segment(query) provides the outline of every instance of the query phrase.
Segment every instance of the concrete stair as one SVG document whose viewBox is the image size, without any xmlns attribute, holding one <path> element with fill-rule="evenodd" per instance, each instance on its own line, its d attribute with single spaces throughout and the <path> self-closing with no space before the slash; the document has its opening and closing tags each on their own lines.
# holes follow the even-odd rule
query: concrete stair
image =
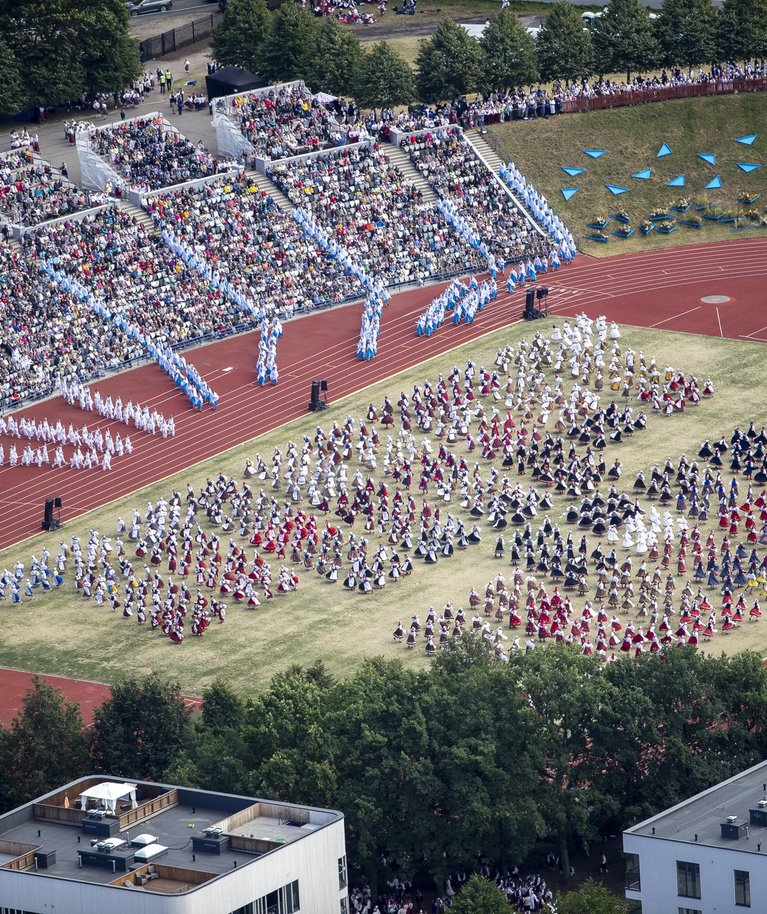
<svg viewBox="0 0 767 914">
<path fill-rule="evenodd" d="M 487 141 L 480 129 L 474 128 L 465 132 L 465 136 L 495 174 L 498 175 L 503 162 L 501 158 Z"/>
<path fill-rule="evenodd" d="M 522 203 L 503 180 L 499 176 L 500 168 L 504 164 L 502 160 L 482 134 L 477 128 L 464 132 L 464 136 L 479 157 L 492 172 L 498 184 L 513 201 L 528 223 L 531 229 L 540 235 L 545 237 L 545 232 Z"/>
<path fill-rule="evenodd" d="M 120 199 L 117 204 L 119 210 L 134 218 L 140 223 L 146 227 L 147 231 L 151 232 L 155 232 L 155 225 L 152 216 L 144 209 L 126 199 Z"/>
<path fill-rule="evenodd" d="M 265 175 L 251 169 L 247 169 L 245 173 L 256 185 L 261 191 L 266 193 L 272 197 L 278 209 L 284 212 L 288 212 L 294 208 L 293 205 L 286 195 Z"/>
<path fill-rule="evenodd" d="M 437 195 L 433 188 L 413 164 L 407 154 L 399 147 L 392 145 L 384 148 L 385 152 L 392 164 L 398 168 L 406 179 L 410 181 L 421 191 L 424 202 L 434 203 L 437 199 Z"/>
</svg>

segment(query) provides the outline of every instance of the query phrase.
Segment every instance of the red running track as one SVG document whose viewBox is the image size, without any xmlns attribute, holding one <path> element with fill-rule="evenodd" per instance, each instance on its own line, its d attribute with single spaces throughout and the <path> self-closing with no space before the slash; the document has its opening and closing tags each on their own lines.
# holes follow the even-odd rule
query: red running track
<svg viewBox="0 0 767 914">
<path fill-rule="evenodd" d="M 59 690 L 65 701 L 78 704 L 85 725 L 90 727 L 96 709 L 102 705 L 111 695 L 110 685 L 97 682 L 40 674 L 37 678 Z M 33 686 L 34 674 L 8 668 L 0 668 L 0 725 L 7 728 L 15 718 L 22 713 L 24 696 Z M 191 712 L 200 711 L 202 704 L 202 699 L 185 696 L 184 701 Z"/>
<path fill-rule="evenodd" d="M 135 431 L 130 435 L 135 449 L 131 457 L 115 458 L 111 472 L 27 467 L 0 467 L 0 550 L 39 532 L 45 495 L 61 495 L 63 502 L 62 520 L 67 521 L 305 414 L 311 378 L 328 377 L 332 401 L 494 330 L 519 322 L 525 292 L 502 293 L 469 325 L 446 325 L 429 338 L 417 337 L 414 322 L 440 288 L 433 286 L 397 294 L 384 312 L 377 359 L 362 363 L 355 357 L 361 307 L 352 305 L 287 322 L 279 350 L 280 382 L 276 387 L 260 387 L 254 382 L 257 337 L 254 332 L 186 352 L 187 357 L 222 398 L 217 411 L 194 412 L 157 366 L 149 365 L 95 383 L 102 393 L 129 399 L 176 417 L 177 437 L 167 440 Z M 585 257 L 547 277 L 550 312 L 601 314 L 623 323 L 763 342 L 767 342 L 767 314 L 761 314 L 767 273 L 767 238 L 693 246 L 601 259 Z M 70 406 L 56 397 L 23 411 L 24 416 L 82 424 L 125 434 L 126 428 Z M 725 295 L 727 304 L 703 304 L 702 296 Z M 12 439 L 2 438 L 6 453 Z"/>
</svg>

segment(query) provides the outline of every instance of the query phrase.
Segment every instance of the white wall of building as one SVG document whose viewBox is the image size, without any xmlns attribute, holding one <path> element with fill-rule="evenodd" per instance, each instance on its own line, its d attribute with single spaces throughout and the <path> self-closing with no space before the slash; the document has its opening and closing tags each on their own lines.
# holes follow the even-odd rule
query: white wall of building
<svg viewBox="0 0 767 914">
<path fill-rule="evenodd" d="M 346 890 L 339 890 L 338 859 L 346 854 L 343 819 L 328 824 L 249 863 L 248 855 L 238 855 L 238 867 L 221 877 L 183 895 L 164 895 L 132 889 L 88 883 L 31 873 L 0 870 L 0 906 L 44 914 L 217 914 L 227 914 L 297 879 L 299 883 L 300 914 L 339 914 L 341 897 L 346 896 Z M 199 853 L 196 862 L 202 866 Z"/>
<path fill-rule="evenodd" d="M 767 913 L 767 829 L 752 829 L 751 838 L 732 842 L 732 847 L 718 847 L 643 835 L 624 833 L 623 840 L 624 852 L 638 854 L 640 859 L 641 892 L 626 891 L 626 898 L 642 900 L 642 914 L 678 914 L 679 908 L 686 908 L 706 914 L 746 914 L 749 910 L 759 914 Z M 696 863 L 700 866 L 701 899 L 686 898 L 678 895 L 676 861 Z M 744 870 L 750 873 L 751 908 L 735 905 L 734 870 Z M 761 851 L 756 849 L 761 842 Z"/>
</svg>

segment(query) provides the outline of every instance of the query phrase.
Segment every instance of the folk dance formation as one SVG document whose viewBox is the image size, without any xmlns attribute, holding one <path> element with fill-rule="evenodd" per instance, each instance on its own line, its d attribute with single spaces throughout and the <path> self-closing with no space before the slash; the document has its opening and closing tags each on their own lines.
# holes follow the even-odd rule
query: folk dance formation
<svg viewBox="0 0 767 914">
<path fill-rule="evenodd" d="M 0 598 L 22 603 L 67 582 L 85 597 L 178 643 L 224 621 L 234 607 L 255 610 L 299 588 L 299 574 L 365 597 L 468 549 L 511 566 L 468 592 L 464 609 L 450 602 L 397 622 L 393 638 L 432 655 L 450 639 L 473 631 L 500 660 L 552 640 L 607 660 L 707 641 L 761 616 L 760 601 L 767 583 L 767 494 L 757 488 L 767 482 L 767 433 L 752 426 L 702 446 L 696 460 L 683 457 L 638 473 L 631 487 L 623 478 L 620 459 L 606 459 L 605 450 L 646 428 L 649 417 L 677 413 L 714 395 L 713 386 L 623 346 L 618 329 L 603 319 L 581 317 L 497 351 L 492 371 L 471 361 L 378 406 L 370 404 L 365 418 L 340 421 L 245 464 L 242 484 L 223 475 L 134 512 L 108 536 L 92 531 L 85 546 L 76 538 L 53 560 L 44 552 L 27 571 L 21 563 L 0 575 Z M 599 392 L 611 392 L 606 407 Z M 734 475 L 726 479 L 725 460 Z"/>
</svg>

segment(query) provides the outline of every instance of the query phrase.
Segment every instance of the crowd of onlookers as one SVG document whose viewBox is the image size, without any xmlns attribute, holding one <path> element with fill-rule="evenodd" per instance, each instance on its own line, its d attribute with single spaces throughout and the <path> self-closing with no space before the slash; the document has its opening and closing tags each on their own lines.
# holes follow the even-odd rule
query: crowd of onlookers
<svg viewBox="0 0 767 914">
<path fill-rule="evenodd" d="M 345 272 L 339 261 L 328 256 L 306 237 L 294 219 L 279 210 L 271 197 L 259 190 L 247 175 L 169 192 L 147 201 L 147 209 L 160 225 L 172 231 L 180 241 L 224 276 L 243 294 L 271 304 L 273 310 L 290 315 L 295 309 L 339 302 L 361 293 L 359 283 Z"/>
<path fill-rule="evenodd" d="M 190 267 L 155 233 L 131 216 L 113 206 L 79 222 L 68 222 L 24 236 L 25 248 L 81 286 L 113 314 L 139 329 L 156 344 L 166 346 L 192 341 L 210 333 L 226 332 L 236 325 L 251 325 L 253 321 L 224 290 Z"/>
<path fill-rule="evenodd" d="M 141 118 L 108 126 L 92 131 L 90 135 L 90 145 L 92 150 L 107 161 L 110 165 L 130 187 L 137 190 L 148 191 L 170 186 L 216 174 L 223 164 L 200 143 L 193 143 L 169 125 L 160 117 L 150 121 Z"/>
<path fill-rule="evenodd" d="M 100 204 L 104 195 L 87 192 L 70 183 L 61 172 L 55 172 L 51 165 L 35 157 L 30 148 L 15 150 L 0 157 L 0 219 L 16 225 L 29 226 L 48 220 L 72 214 Z"/>
<path fill-rule="evenodd" d="M 73 122 L 65 125 L 73 140 L 79 129 L 87 131 L 89 149 L 108 160 L 129 187 L 159 191 L 145 203 L 156 224 L 148 226 L 118 207 L 109 206 L 83 218 L 78 212 L 104 199 L 70 186 L 65 168 L 56 171 L 23 145 L 0 159 L 0 218 L 34 228 L 22 241 L 26 268 L 10 249 L 0 248 L 0 264 L 6 277 L 0 293 L 5 308 L 0 323 L 0 393 L 9 401 L 50 392 L 60 376 L 83 381 L 135 357 L 171 358 L 171 347 L 259 324 L 265 318 L 336 303 L 393 285 L 488 268 L 494 273 L 512 260 L 546 254 L 554 242 L 537 232 L 459 132 L 445 126 L 408 139 L 405 149 L 436 195 L 424 198 L 423 183 L 404 174 L 370 136 L 354 105 L 320 104 L 301 83 L 233 100 L 243 119 L 260 131 L 262 117 L 270 153 L 279 156 L 294 150 L 288 142 L 342 144 L 317 156 L 272 163 L 267 173 L 294 206 L 286 213 L 248 174 L 232 171 L 216 176 L 220 163 L 200 144 L 194 145 L 159 116 L 123 121 L 100 129 Z M 408 127 L 410 115 L 393 119 L 385 112 L 373 132 Z M 217 178 L 173 191 L 172 184 L 203 177 Z M 375 349 L 372 331 L 364 352 L 367 358 Z M 365 136 L 365 144 L 347 145 L 355 136 Z M 54 217 L 65 217 L 53 226 L 43 224 Z"/>
<path fill-rule="evenodd" d="M 403 144 L 413 163 L 441 198 L 450 202 L 474 235 L 484 241 L 490 253 L 500 265 L 523 256 L 528 257 L 546 253 L 551 246 L 550 241 L 535 231 L 459 131 L 447 128 L 411 136 Z"/>
<path fill-rule="evenodd" d="M 330 155 L 274 165 L 266 172 L 295 205 L 308 208 L 320 225 L 333 234 L 336 242 L 350 249 L 361 262 L 385 284 L 422 281 L 429 277 L 477 267 L 478 261 L 473 251 L 452 231 L 431 202 L 424 202 L 421 190 L 395 166 L 380 147 L 357 147 L 352 149 L 344 148 Z"/>
<path fill-rule="evenodd" d="M 252 158 L 279 159 L 355 142 L 363 136 L 360 125 L 356 120 L 349 122 L 341 113 L 343 106 L 335 110 L 318 99 L 301 82 L 273 88 L 260 93 L 217 100 L 215 107 L 217 112 L 229 116 L 252 147 Z"/>
<path fill-rule="evenodd" d="M 0 244 L 0 274 L 3 278 L 0 288 L 0 410 L 29 396 L 46 394 L 50 391 L 57 376 L 70 379 L 87 379 L 140 354 L 140 347 L 114 325 L 95 320 L 88 306 L 60 287 L 18 254 Z"/>
</svg>

